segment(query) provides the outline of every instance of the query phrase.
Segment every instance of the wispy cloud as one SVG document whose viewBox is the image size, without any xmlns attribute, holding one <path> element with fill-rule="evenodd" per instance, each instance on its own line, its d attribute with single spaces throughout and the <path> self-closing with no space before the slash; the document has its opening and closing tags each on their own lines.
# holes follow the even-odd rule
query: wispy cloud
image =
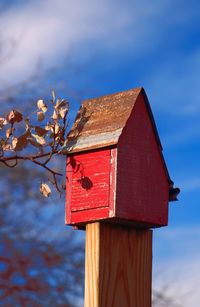
<svg viewBox="0 0 200 307">
<path fill-rule="evenodd" d="M 191 255 L 191 257 L 183 261 L 180 259 L 176 261 L 171 261 L 158 265 L 153 280 L 153 288 L 162 293 L 162 292 L 168 297 L 173 298 L 175 303 L 179 304 L 181 306 L 185 306 L 196 307 L 199 305 L 200 297 L 199 289 L 200 279 L 200 259 Z"/>
<path fill-rule="evenodd" d="M 7 62 L 1 70 L 1 74 L 5 79 L 14 78 L 20 74 L 31 70 L 40 56 L 46 65 L 49 65 L 61 62 L 67 56 L 72 56 L 71 53 L 82 54 L 81 46 L 94 42 L 93 46 L 87 46 L 90 48 L 95 48 L 95 43 L 101 42 L 103 48 L 112 48 L 119 43 L 117 38 L 123 31 L 123 36 L 120 37 L 120 41 L 126 40 L 126 35 L 125 28 L 129 26 L 131 22 L 131 14 L 127 7 L 110 1 L 94 2 L 96 1 L 68 1 L 60 0 L 58 1 L 48 0 L 41 1 L 31 1 L 19 7 L 12 9 L 4 14 L 1 19 L 1 26 L 4 30 L 4 39 L 14 38 L 19 41 L 16 49 L 9 62 Z M 137 33 L 132 36 L 137 36 Z"/>
<path fill-rule="evenodd" d="M 190 14 L 186 14 L 185 10 L 174 18 L 171 12 L 172 6 L 174 9 L 174 3 L 172 0 L 168 1 L 155 1 L 152 3 L 146 0 L 139 1 L 123 1 L 125 2 L 110 0 L 95 1 L 89 0 L 84 1 L 78 0 L 74 1 L 57 0 L 59 1 L 47 0 L 41 1 L 37 0 L 27 2 L 23 1 L 18 6 L 14 7 L 7 11 L 1 17 L 1 21 L 2 35 L 6 38 L 14 38 L 19 42 L 10 60 L 1 67 L 1 72 L 0 76 L 6 81 L 19 79 L 20 75 L 27 75 L 35 66 L 39 58 L 42 58 L 45 66 L 49 66 L 57 64 L 67 57 L 72 58 L 75 56 L 80 57 L 87 54 L 88 57 L 99 52 L 105 52 L 105 50 L 112 50 L 113 54 L 122 53 L 129 53 L 133 56 L 144 54 L 148 55 L 148 51 L 157 47 L 167 32 L 172 30 L 173 26 L 197 15 L 197 10 L 191 10 Z M 166 79 L 170 73 L 166 72 Z"/>
<path fill-rule="evenodd" d="M 174 297 L 175 301 L 179 302 L 184 306 L 196 307 L 199 303 L 200 299 L 199 287 L 200 279 L 200 247 L 198 243 L 200 236 L 200 226 L 182 227 L 171 227 L 154 231 L 154 276 L 153 280 L 154 288 L 163 292 L 170 297 Z M 166 255 L 161 257 L 158 253 L 166 253 Z"/>
</svg>

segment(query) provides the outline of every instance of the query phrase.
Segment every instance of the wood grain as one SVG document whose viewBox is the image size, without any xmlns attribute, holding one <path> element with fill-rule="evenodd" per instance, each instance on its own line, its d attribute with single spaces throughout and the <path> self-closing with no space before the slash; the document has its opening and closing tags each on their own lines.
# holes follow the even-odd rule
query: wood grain
<svg viewBox="0 0 200 307">
<path fill-rule="evenodd" d="M 151 292 L 152 270 L 152 230 L 141 230 L 109 224 L 96 222 L 86 225 L 86 249 L 85 272 L 85 307 L 151 307 Z"/>
<path fill-rule="evenodd" d="M 109 197 L 110 179 L 111 157 L 111 152 L 110 147 L 109 149 L 82 154 L 78 154 L 75 156 L 69 156 L 67 159 L 67 174 L 68 178 L 67 185 L 68 191 L 70 198 L 67 195 L 67 201 L 70 206 L 71 213 L 86 210 L 107 207 L 109 206 Z"/>
</svg>

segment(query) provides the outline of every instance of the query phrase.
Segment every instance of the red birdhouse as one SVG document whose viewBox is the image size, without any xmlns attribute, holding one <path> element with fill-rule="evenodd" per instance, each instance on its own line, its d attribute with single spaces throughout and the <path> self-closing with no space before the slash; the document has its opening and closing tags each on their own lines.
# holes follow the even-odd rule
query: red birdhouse
<svg viewBox="0 0 200 307">
<path fill-rule="evenodd" d="M 140 227 L 156 227 L 168 225 L 168 201 L 177 199 L 178 189 L 173 189 L 173 183 L 170 179 L 162 153 L 162 148 L 150 106 L 144 89 L 138 88 L 127 91 L 84 101 L 79 111 L 73 126 L 68 136 L 63 152 L 67 154 L 67 190 L 66 223 L 80 228 L 89 222 L 105 220 L 116 223 L 130 223 Z"/>
</svg>

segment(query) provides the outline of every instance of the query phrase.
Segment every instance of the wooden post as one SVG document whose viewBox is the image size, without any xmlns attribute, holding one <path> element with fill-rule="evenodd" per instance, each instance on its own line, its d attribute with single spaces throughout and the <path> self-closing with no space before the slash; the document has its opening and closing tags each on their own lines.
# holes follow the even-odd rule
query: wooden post
<svg viewBox="0 0 200 307">
<path fill-rule="evenodd" d="M 86 249 L 85 272 L 85 307 L 151 307 L 151 292 L 152 270 L 152 230 L 139 230 L 125 226 L 120 226 L 113 224 L 95 222 L 86 225 Z"/>
</svg>

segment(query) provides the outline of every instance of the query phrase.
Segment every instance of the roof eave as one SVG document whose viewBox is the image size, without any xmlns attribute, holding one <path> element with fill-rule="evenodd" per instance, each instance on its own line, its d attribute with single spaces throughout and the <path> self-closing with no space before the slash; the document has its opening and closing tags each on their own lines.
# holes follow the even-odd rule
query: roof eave
<svg viewBox="0 0 200 307">
<path fill-rule="evenodd" d="M 61 152 L 63 154 L 72 154 L 74 153 L 86 151 L 94 149 L 98 149 L 114 145 L 116 145 L 122 132 L 123 128 L 121 128 L 111 132 L 103 133 L 92 135 L 85 137 L 81 137 L 73 138 L 72 140 L 68 139 L 66 142 L 66 144 L 62 147 Z"/>
</svg>

